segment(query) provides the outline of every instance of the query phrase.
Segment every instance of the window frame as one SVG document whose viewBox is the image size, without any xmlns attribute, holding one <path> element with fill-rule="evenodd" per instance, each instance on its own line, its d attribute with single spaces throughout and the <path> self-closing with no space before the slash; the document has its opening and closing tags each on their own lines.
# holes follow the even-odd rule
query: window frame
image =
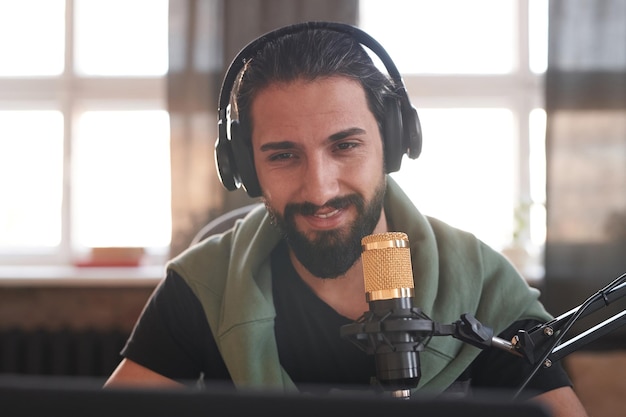
<svg viewBox="0 0 626 417">
<path fill-rule="evenodd" d="M 80 254 L 72 247 L 71 176 L 72 146 L 73 136 L 78 118 L 83 111 L 112 109 L 119 110 L 166 110 L 167 74 L 156 76 L 95 76 L 81 75 L 75 70 L 74 59 L 74 35 L 75 25 L 73 0 L 65 0 L 64 70 L 60 75 L 32 76 L 0 76 L 0 110 L 58 110 L 63 116 L 63 187 L 61 225 L 61 241 L 58 247 L 40 247 L 12 249 L 8 248 L 0 248 L 0 266 L 15 266 L 28 265 L 39 266 L 50 265 L 67 267 L 72 265 Z M 145 259 L 141 262 L 150 265 L 162 264 L 166 258 L 169 251 L 165 248 L 152 249 L 147 248 Z"/>
<path fill-rule="evenodd" d="M 515 163 L 514 204 L 518 206 L 527 203 L 545 208 L 545 199 L 541 201 L 534 199 L 531 190 L 531 136 L 530 117 L 532 110 L 545 108 L 544 95 L 545 72 L 538 73 L 531 70 L 530 53 L 530 8 L 533 0 L 516 0 L 516 50 L 514 68 L 510 73 L 486 74 L 447 74 L 402 73 L 402 68 L 399 68 L 412 103 L 420 114 L 420 109 L 473 108 L 504 108 L 512 111 L 515 128 L 515 150 L 517 157 Z M 521 243 L 535 258 L 530 269 L 522 272 L 529 279 L 541 280 L 543 276 L 543 260 L 541 256 L 544 245 L 533 243 L 530 239 L 530 227 L 529 223 L 521 232 Z M 523 208 L 523 215 L 528 217 L 530 208 Z M 429 132 L 425 131 L 426 141 Z M 538 2 L 531 6 L 540 6 Z M 512 220 L 516 213 L 511 213 Z"/>
<path fill-rule="evenodd" d="M 0 265 L 18 265 L 22 264 L 39 265 L 71 265 L 74 254 L 71 245 L 71 209 L 70 168 L 73 127 L 78 113 L 86 103 L 96 103 L 100 106 L 108 106 L 117 108 L 139 106 L 146 109 L 166 109 L 163 102 L 166 95 L 167 83 L 166 76 L 128 77 L 95 77 L 83 76 L 75 73 L 73 52 L 74 36 L 74 19 L 73 0 L 65 0 L 65 64 L 63 73 L 57 76 L 35 77 L 0 77 L 0 109 L 31 109 L 58 110 L 64 115 L 64 153 L 62 221 L 61 243 L 58 248 L 25 249 L 18 253 L 0 252 Z M 517 201 L 531 201 L 529 162 L 530 153 L 529 144 L 529 117 L 532 110 L 545 107 L 543 97 L 544 74 L 531 72 L 529 58 L 529 0 L 517 0 L 517 64 L 513 72 L 505 74 L 461 75 L 403 74 L 404 81 L 411 98 L 419 113 L 419 108 L 481 107 L 500 107 L 509 109 L 513 114 L 517 129 L 517 181 L 514 185 Z M 150 263 L 162 263 L 167 255 L 163 253 L 149 254 Z M 536 204 L 545 205 L 545 201 L 532 201 Z"/>
</svg>

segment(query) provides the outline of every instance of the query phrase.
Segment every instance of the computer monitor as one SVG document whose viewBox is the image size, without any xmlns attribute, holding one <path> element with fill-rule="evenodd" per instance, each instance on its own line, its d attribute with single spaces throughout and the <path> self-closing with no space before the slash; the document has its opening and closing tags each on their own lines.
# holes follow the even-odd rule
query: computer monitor
<svg viewBox="0 0 626 417">
<path fill-rule="evenodd" d="M 205 415 L 229 417 L 271 416 L 324 417 L 340 416 L 344 417 L 423 416 L 433 417 L 448 416 L 479 417 L 551 417 L 546 409 L 535 403 L 509 400 L 500 395 L 481 395 L 454 399 L 435 397 L 419 396 L 408 399 L 396 399 L 373 393 L 344 392 L 329 394 L 288 394 L 272 392 L 235 391 L 218 386 L 200 390 L 184 389 L 102 389 L 99 381 L 51 378 L 0 378 L 0 414 L 4 417 L 125 417 L 197 417 Z"/>
</svg>

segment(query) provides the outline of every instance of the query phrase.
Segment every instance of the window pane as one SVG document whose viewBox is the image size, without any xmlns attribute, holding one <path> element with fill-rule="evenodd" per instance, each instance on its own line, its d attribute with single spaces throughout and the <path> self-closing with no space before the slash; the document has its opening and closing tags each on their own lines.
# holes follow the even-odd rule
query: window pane
<svg viewBox="0 0 626 417">
<path fill-rule="evenodd" d="M 77 245 L 86 247 L 115 246 L 161 247 L 169 244 L 171 235 L 169 133 L 169 119 L 166 111 L 89 111 L 80 116 L 73 151 L 73 234 Z"/>
<path fill-rule="evenodd" d="M 512 113 L 506 109 L 465 109 L 420 109 L 420 118 L 425 135 L 422 155 L 416 160 L 405 159 L 400 172 L 392 174 L 422 213 L 436 217 L 452 225 L 473 233 L 496 249 L 500 249 L 511 240 L 513 228 L 514 196 L 513 188 L 515 168 L 514 140 L 514 122 Z"/>
<path fill-rule="evenodd" d="M 58 75 L 63 72 L 64 66 L 65 0 L 29 0 L 9 1 L 0 1 L 0 63 L 0 76 L 41 76 Z"/>
<path fill-rule="evenodd" d="M 546 199 L 546 189 L 545 191 L 546 178 L 546 113 L 544 109 L 533 109 L 529 116 L 529 163 L 530 179 L 529 177 L 531 198 L 534 202 L 545 203 Z"/>
<path fill-rule="evenodd" d="M 0 193 L 2 200 L 0 207 L 0 247 L 50 247 L 58 245 L 61 239 L 61 209 L 63 174 L 63 117 L 59 111 L 0 111 Z"/>
<path fill-rule="evenodd" d="M 546 208 L 545 210 L 546 199 L 546 113 L 544 109 L 533 109 L 529 116 L 529 175 L 530 195 L 532 202 L 530 213 L 530 235 L 532 243 L 538 246 L 544 245 L 546 236 Z"/>
<path fill-rule="evenodd" d="M 435 0 L 360 0 L 360 26 L 380 42 L 390 55 L 402 73 L 506 73 L 515 70 L 517 49 L 516 36 L 516 2 L 512 0 Z"/>
<path fill-rule="evenodd" d="M 167 47 L 168 43 L 168 0 L 111 0 L 105 1 L 75 0 L 76 38 L 75 56 L 77 72 L 88 75 L 130 76 L 147 75 L 164 75 L 168 67 Z"/>
</svg>

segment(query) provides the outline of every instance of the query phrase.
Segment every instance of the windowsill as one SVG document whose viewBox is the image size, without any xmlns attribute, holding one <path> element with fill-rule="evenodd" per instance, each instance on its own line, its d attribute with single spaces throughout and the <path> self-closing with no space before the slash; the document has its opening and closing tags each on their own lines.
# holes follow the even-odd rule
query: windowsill
<svg viewBox="0 0 626 417">
<path fill-rule="evenodd" d="M 164 265 L 155 265 L 132 267 L 81 267 L 52 265 L 54 266 L 0 266 L 0 287 L 39 287 L 43 286 L 54 287 L 95 287 L 99 286 L 132 287 L 154 287 L 165 275 Z"/>
</svg>

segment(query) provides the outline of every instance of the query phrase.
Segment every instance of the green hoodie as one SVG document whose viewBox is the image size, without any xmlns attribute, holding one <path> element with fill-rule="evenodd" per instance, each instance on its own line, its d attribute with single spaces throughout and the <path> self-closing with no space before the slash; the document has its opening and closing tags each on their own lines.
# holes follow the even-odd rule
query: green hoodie
<svg viewBox="0 0 626 417">
<path fill-rule="evenodd" d="M 272 301 L 270 255 L 282 236 L 271 223 L 264 207 L 260 206 L 226 233 L 210 237 L 172 260 L 168 265 L 186 281 L 201 302 L 214 337 L 234 383 L 240 388 L 288 391 L 296 391 L 295 384 L 280 365 L 274 331 L 275 308 Z M 532 318 L 546 322 L 550 317 L 538 300 L 539 292 L 529 287 L 507 260 L 470 234 L 453 228 L 439 221 L 421 215 L 395 182 L 387 176 L 387 190 L 385 198 L 385 212 L 393 230 L 405 232 L 409 238 L 415 285 L 415 304 L 434 321 L 447 324 L 457 321 L 463 313 L 470 313 L 498 333 L 515 321 Z M 479 349 L 451 337 L 432 337 L 420 357 L 422 374 L 418 388 L 431 393 L 440 393 L 450 386 L 478 355 Z"/>
</svg>

